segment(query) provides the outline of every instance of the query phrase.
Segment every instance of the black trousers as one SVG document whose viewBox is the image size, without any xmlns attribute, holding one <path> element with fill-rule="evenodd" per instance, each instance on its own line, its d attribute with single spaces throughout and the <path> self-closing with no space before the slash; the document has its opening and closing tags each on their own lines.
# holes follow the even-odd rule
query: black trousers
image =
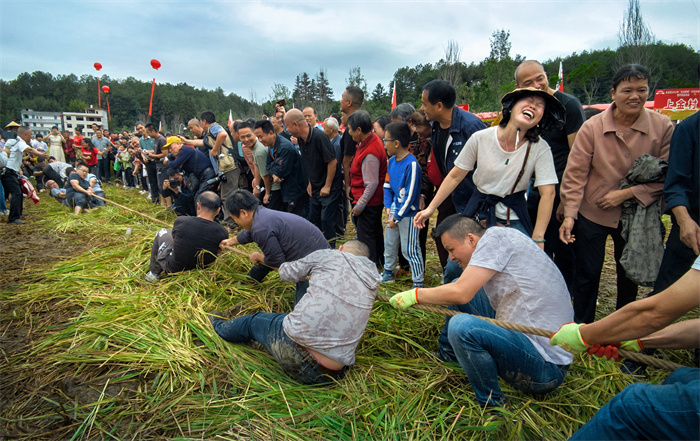
<svg viewBox="0 0 700 441">
<path fill-rule="evenodd" d="M 143 165 L 146 167 L 148 183 L 149 183 L 151 200 L 154 202 L 159 202 L 159 195 L 161 191 L 158 187 L 158 183 L 157 166 L 155 161 L 150 161 L 152 162 L 147 162 Z"/>
<path fill-rule="evenodd" d="M 368 246 L 370 254 L 370 260 L 378 265 L 383 266 L 384 247 L 384 243 L 382 221 L 382 216 L 384 209 L 383 205 L 378 205 L 374 206 L 366 206 L 360 215 L 353 217 L 356 228 L 357 236 L 358 240 Z"/>
<path fill-rule="evenodd" d="M 22 212 L 23 200 L 23 196 L 19 181 L 19 175 L 13 170 L 6 168 L 4 174 L 0 177 L 5 193 L 5 197 L 11 196 L 11 202 L 10 202 L 8 222 L 11 222 L 20 218 Z"/>
<path fill-rule="evenodd" d="M 688 271 L 689 271 L 697 257 L 692 249 L 686 246 L 680 239 L 680 228 L 674 216 L 671 216 L 672 226 L 665 246 L 665 250 L 657 279 L 655 282 L 653 292 L 649 296 L 656 294 L 666 289 L 674 283 Z M 694 219 L 697 223 L 699 219 Z"/>
<path fill-rule="evenodd" d="M 278 211 L 287 211 L 287 203 L 284 202 L 282 196 L 282 189 L 278 190 L 271 190 L 268 204 L 266 208 Z"/>
<path fill-rule="evenodd" d="M 574 278 L 576 264 L 574 246 L 570 244 L 564 244 L 559 238 L 559 228 L 561 224 L 556 218 L 556 211 L 560 203 L 559 190 L 560 186 L 556 184 L 555 195 L 551 216 L 544 235 L 545 243 L 544 250 L 547 255 L 552 258 L 565 280 L 567 287 L 571 288 Z M 534 227 L 537 218 L 538 206 L 540 199 L 540 194 L 536 191 L 531 191 L 528 197 L 527 203 L 528 207 L 528 213 Z"/>
<path fill-rule="evenodd" d="M 626 277 L 625 271 L 619 262 L 625 243 L 621 235 L 621 225 L 616 228 L 602 226 L 585 218 L 580 213 L 576 222 L 576 235 L 575 248 L 577 267 L 570 293 L 573 297 L 574 319 L 577 323 L 592 323 L 595 319 L 596 304 L 601 274 L 605 256 L 605 246 L 608 235 L 612 237 L 614 244 L 614 256 L 616 264 L 617 278 L 617 299 L 616 308 L 618 309 L 635 300 L 637 293 L 637 285 Z"/>
</svg>

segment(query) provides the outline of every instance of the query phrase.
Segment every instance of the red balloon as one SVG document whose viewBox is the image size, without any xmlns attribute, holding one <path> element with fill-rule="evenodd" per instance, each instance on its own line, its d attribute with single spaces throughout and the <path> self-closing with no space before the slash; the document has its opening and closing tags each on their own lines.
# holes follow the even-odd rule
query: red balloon
<svg viewBox="0 0 700 441">
<path fill-rule="evenodd" d="M 103 66 L 102 67 L 101 63 L 97 62 L 95 64 L 94 62 L 94 66 L 97 71 L 101 70 Z"/>
<path fill-rule="evenodd" d="M 102 85 L 102 89 L 104 93 L 109 93 L 110 91 L 110 90 L 109 86 L 105 86 L 107 85 L 103 86 Z"/>
<path fill-rule="evenodd" d="M 161 63 L 156 59 L 152 59 L 150 62 L 151 66 L 155 69 L 157 70 L 158 69 L 161 67 Z"/>
</svg>

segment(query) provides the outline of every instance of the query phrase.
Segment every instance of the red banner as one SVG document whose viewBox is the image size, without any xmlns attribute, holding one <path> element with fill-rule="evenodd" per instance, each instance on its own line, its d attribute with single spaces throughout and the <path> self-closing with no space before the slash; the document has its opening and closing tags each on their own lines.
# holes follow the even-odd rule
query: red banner
<svg viewBox="0 0 700 441">
<path fill-rule="evenodd" d="M 658 112 L 667 115 L 672 119 L 684 119 L 698 111 L 700 107 L 700 88 L 688 88 L 686 89 L 663 89 L 655 91 L 654 108 Z"/>
</svg>

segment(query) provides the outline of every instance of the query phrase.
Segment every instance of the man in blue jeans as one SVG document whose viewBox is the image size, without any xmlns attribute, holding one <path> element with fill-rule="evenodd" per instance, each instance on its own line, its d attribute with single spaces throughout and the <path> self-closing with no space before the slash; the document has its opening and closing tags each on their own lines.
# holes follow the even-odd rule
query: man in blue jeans
<svg viewBox="0 0 700 441">
<path fill-rule="evenodd" d="M 343 378 L 349 366 L 355 364 L 355 350 L 367 324 L 380 281 L 375 265 L 368 259 L 369 253 L 367 246 L 356 240 L 349 240 L 337 250 L 318 250 L 296 261 L 283 263 L 279 269 L 280 279 L 287 281 L 300 281 L 310 276 L 308 291 L 290 314 L 260 312 L 226 321 L 219 318 L 220 312 L 211 312 L 210 319 L 217 334 L 227 341 L 237 343 L 254 340 L 262 344 L 289 376 L 304 384 L 322 384 Z"/>
<path fill-rule="evenodd" d="M 629 304 L 600 320 L 589 325 L 570 323 L 565 325 L 551 337 L 550 343 L 561 347 L 573 353 L 600 353 L 616 359 L 616 347 L 636 351 L 647 348 L 687 349 L 700 347 L 700 319 L 693 319 L 671 324 L 687 312 L 700 306 L 700 258 L 696 258 L 692 268 L 675 283 L 661 293 Z M 572 436 L 572 440 L 681 439 L 700 440 L 700 369 L 683 367 L 676 370 L 660 385 L 637 383 L 630 385 L 599 410 L 594 417 Z"/>
<path fill-rule="evenodd" d="M 573 357 L 561 348 L 549 346 L 547 339 L 504 329 L 472 315 L 478 315 L 527 326 L 554 330 L 573 319 L 573 311 L 565 282 L 554 263 L 528 236 L 513 228 L 492 227 L 486 230 L 474 220 L 461 214 L 455 214 L 446 218 L 437 228 L 435 234 L 440 237 L 451 259 L 463 269 L 462 275 L 452 283 L 433 288 L 418 288 L 397 294 L 389 300 L 394 308 L 405 309 L 417 303 L 445 305 L 462 305 L 455 308 L 468 313 L 458 315 L 447 321 L 439 342 L 441 358 L 445 361 L 457 361 L 467 375 L 480 405 L 486 408 L 505 405 L 505 398 L 498 382 L 498 376 L 517 389 L 526 393 L 539 394 L 551 392 L 563 382 Z"/>
</svg>

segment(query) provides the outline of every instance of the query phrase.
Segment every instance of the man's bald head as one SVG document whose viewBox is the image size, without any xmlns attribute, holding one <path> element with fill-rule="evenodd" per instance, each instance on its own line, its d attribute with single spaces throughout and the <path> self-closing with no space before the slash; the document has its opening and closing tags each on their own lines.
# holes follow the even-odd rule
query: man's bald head
<svg viewBox="0 0 700 441">
<path fill-rule="evenodd" d="M 531 87 L 551 93 L 549 86 L 549 81 L 545 70 L 542 64 L 535 60 L 526 60 L 517 67 L 515 71 L 514 76 L 517 88 L 524 88 Z"/>
<path fill-rule="evenodd" d="M 221 200 L 217 194 L 211 191 L 204 191 L 197 197 L 198 210 L 205 210 L 211 213 L 212 211 L 215 215 L 219 209 L 221 204 Z"/>
</svg>

